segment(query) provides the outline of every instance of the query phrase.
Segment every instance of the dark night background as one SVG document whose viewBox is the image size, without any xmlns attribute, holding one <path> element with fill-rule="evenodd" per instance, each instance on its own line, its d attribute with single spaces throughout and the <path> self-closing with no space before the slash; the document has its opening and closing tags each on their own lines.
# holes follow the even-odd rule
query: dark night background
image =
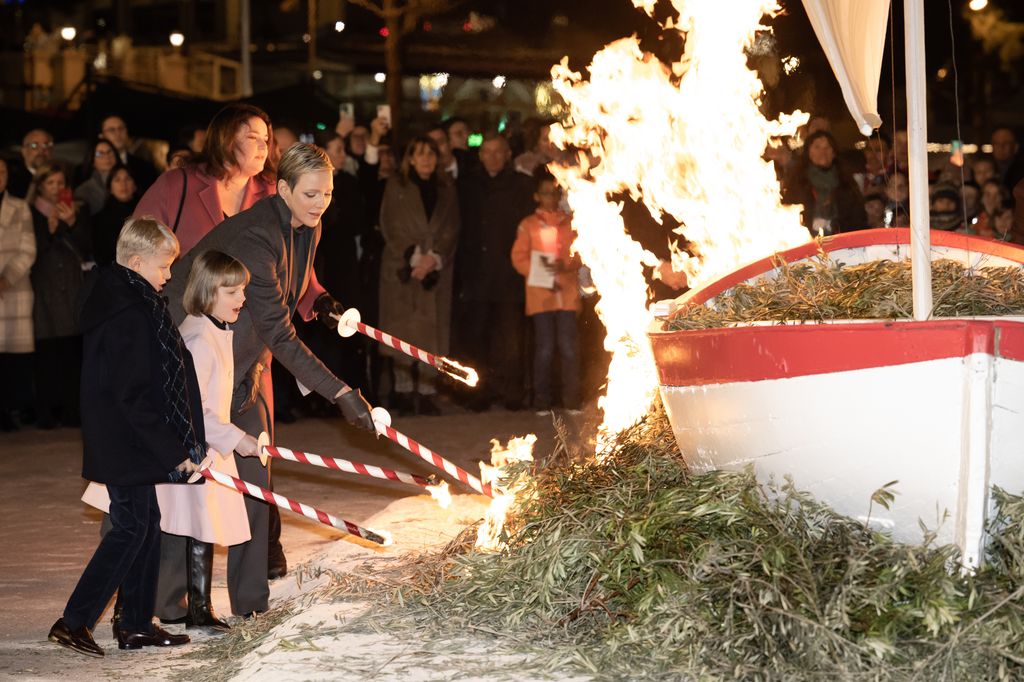
<svg viewBox="0 0 1024 682">
<path fill-rule="evenodd" d="M 407 76 L 446 70 L 454 76 L 490 78 L 500 72 L 511 79 L 544 80 L 551 64 L 567 53 L 575 67 L 582 68 L 597 49 L 616 38 L 636 33 L 649 50 L 668 60 L 682 49 L 677 33 L 663 31 L 627 0 L 467 0 L 445 14 L 428 17 L 405 39 L 404 70 Z M 962 139 L 985 142 L 993 125 L 1018 125 L 1024 104 L 1020 84 L 1020 62 L 1001 63 L 999 57 L 985 53 L 971 31 L 965 0 L 933 1 L 926 2 L 926 37 L 931 141 L 946 141 L 956 136 L 955 85 L 958 91 Z M 234 57 L 224 42 L 226 17 L 223 0 L 82 2 L 74 0 L 4 0 L 0 6 L 0 51 L 18 51 L 34 21 L 51 30 L 66 22 L 78 23 L 82 42 L 111 36 L 119 30 L 129 33 L 135 45 L 166 45 L 168 30 L 179 29 L 187 35 L 189 43 Z M 801 108 L 832 118 L 841 136 L 856 137 L 837 84 L 798 0 L 782 0 L 783 13 L 773 21 L 777 56 L 796 56 L 801 66 L 769 88 L 766 104 L 769 114 Z M 306 0 L 252 1 L 253 69 L 257 93 L 311 80 L 303 68 L 307 52 L 301 36 L 307 29 Z M 366 10 L 344 2 L 333 3 L 348 26 L 343 33 L 333 32 L 334 17 L 321 9 L 317 34 L 317 57 L 367 74 L 383 69 L 382 21 Z M 894 104 L 897 123 L 904 118 L 902 1 L 895 0 L 892 7 L 895 30 L 894 49 L 886 51 L 879 94 L 879 108 L 886 130 L 892 133 Z M 991 0 L 991 8 L 1004 14 L 1007 21 L 1024 22 L 1024 4 L 1016 0 Z M 476 34 L 462 29 L 470 11 L 495 20 L 492 28 Z M 667 16 L 672 8 L 664 0 L 659 7 L 659 16 Z M 345 100 L 346 93 L 333 92 L 323 83 L 328 95 Z M 960 79 L 953 77 L 954 54 Z M 149 128 L 145 121 L 136 121 L 136 127 Z"/>
</svg>

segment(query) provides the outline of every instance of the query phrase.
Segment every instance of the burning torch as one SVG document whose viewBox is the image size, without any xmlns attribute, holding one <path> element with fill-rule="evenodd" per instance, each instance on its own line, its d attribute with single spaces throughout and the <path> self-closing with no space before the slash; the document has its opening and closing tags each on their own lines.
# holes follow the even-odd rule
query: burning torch
<svg viewBox="0 0 1024 682">
<path fill-rule="evenodd" d="M 361 316 L 357 308 L 349 308 L 340 316 L 332 313 L 331 317 L 338 321 L 337 331 L 341 337 L 348 338 L 358 332 L 418 360 L 434 367 L 442 373 L 469 386 L 473 387 L 477 385 L 479 380 L 478 374 L 475 369 L 463 365 L 449 358 L 429 353 L 400 339 L 394 337 L 380 330 L 361 322 Z"/>
</svg>

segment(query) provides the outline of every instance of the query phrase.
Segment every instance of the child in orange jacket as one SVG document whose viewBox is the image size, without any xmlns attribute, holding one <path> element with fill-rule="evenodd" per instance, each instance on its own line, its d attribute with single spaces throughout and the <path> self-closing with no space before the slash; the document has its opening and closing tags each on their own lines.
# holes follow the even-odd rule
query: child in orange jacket
<svg viewBox="0 0 1024 682">
<path fill-rule="evenodd" d="M 561 192 L 554 178 L 542 165 L 534 174 L 536 186 L 534 198 L 538 205 L 537 210 L 520 223 L 516 240 L 511 251 L 512 266 L 526 279 L 526 315 L 531 319 L 534 332 L 534 405 L 538 414 L 547 414 L 553 405 L 552 368 L 556 346 L 560 357 L 562 408 L 576 412 L 580 406 L 580 379 L 577 316 L 581 308 L 578 287 L 578 271 L 581 265 L 578 255 L 571 255 L 571 246 L 574 238 L 570 216 L 559 208 Z"/>
</svg>

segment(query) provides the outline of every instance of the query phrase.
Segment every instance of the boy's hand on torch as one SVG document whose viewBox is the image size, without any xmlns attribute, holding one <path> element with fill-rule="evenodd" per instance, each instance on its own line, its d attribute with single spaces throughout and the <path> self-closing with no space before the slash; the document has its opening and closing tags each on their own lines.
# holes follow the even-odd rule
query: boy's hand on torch
<svg viewBox="0 0 1024 682">
<path fill-rule="evenodd" d="M 345 310 L 343 305 L 329 294 L 325 293 L 319 296 L 314 302 L 312 309 L 319 320 L 327 327 L 333 331 L 337 329 L 339 321 L 331 316 L 336 315 L 340 317 Z"/>
<path fill-rule="evenodd" d="M 335 399 L 335 403 L 339 408 L 343 416 L 349 424 L 376 433 L 376 428 L 370 413 L 370 405 L 362 396 L 358 389 L 349 389 L 338 394 Z"/>
<path fill-rule="evenodd" d="M 194 462 L 190 459 L 186 459 L 176 467 L 176 471 L 181 472 L 187 474 L 191 474 L 199 471 L 199 465 Z"/>
<path fill-rule="evenodd" d="M 246 434 L 239 442 L 235 449 L 238 454 L 245 457 L 258 457 L 260 453 L 257 441 L 253 436 Z"/>
</svg>

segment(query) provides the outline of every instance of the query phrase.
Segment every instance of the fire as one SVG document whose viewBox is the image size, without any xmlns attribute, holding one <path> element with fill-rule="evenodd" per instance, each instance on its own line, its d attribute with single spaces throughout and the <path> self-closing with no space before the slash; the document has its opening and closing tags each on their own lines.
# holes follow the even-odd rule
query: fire
<svg viewBox="0 0 1024 682">
<path fill-rule="evenodd" d="M 509 508 L 515 503 L 526 484 L 525 477 L 519 477 L 509 480 L 504 477 L 506 465 L 515 462 L 532 461 L 534 445 L 537 439 L 536 435 L 528 434 L 527 436 L 511 438 L 505 446 L 501 446 L 498 440 L 492 438 L 491 465 L 480 462 L 481 480 L 486 484 L 492 485 L 493 499 L 478 530 L 476 548 L 483 551 L 498 551 L 502 547 L 501 534 Z"/>
<path fill-rule="evenodd" d="M 646 308 L 647 287 L 642 267 L 656 265 L 656 259 L 627 235 L 619 206 L 607 197 L 624 191 L 644 204 L 655 218 L 667 213 L 680 222 L 695 257 L 674 249 L 673 268 L 687 273 L 691 287 L 710 282 L 744 264 L 809 240 L 799 220 L 799 207 L 783 207 L 773 165 L 762 157 L 767 146 L 777 144 L 780 136 L 793 134 L 808 117 L 798 112 L 769 122 L 758 109 L 763 85 L 747 64 L 744 50 L 751 45 L 764 17 L 780 11 L 774 0 L 670 0 L 680 17 L 664 27 L 685 35 L 685 53 L 679 61 L 668 66 L 641 50 L 636 37 L 615 41 L 594 56 L 587 80 L 567 67 L 567 59 L 552 69 L 553 87 L 566 102 L 569 114 L 564 123 L 552 127 L 551 138 L 559 147 L 580 149 L 576 166 L 550 168 L 566 190 L 577 235 L 575 247 L 589 267 L 601 298 L 596 308 L 608 330 L 605 347 L 613 352 L 606 393 L 599 402 L 604 418 L 598 443 L 598 453 L 614 434 L 635 422 L 648 410 L 658 388 L 654 360 L 645 334 L 654 317 Z M 633 4 L 653 14 L 654 0 L 633 0 Z"/>
<path fill-rule="evenodd" d="M 442 481 L 440 484 L 425 486 L 430 495 L 438 504 L 440 508 L 445 509 L 449 508 L 452 502 L 452 498 L 447 481 Z"/>
</svg>

